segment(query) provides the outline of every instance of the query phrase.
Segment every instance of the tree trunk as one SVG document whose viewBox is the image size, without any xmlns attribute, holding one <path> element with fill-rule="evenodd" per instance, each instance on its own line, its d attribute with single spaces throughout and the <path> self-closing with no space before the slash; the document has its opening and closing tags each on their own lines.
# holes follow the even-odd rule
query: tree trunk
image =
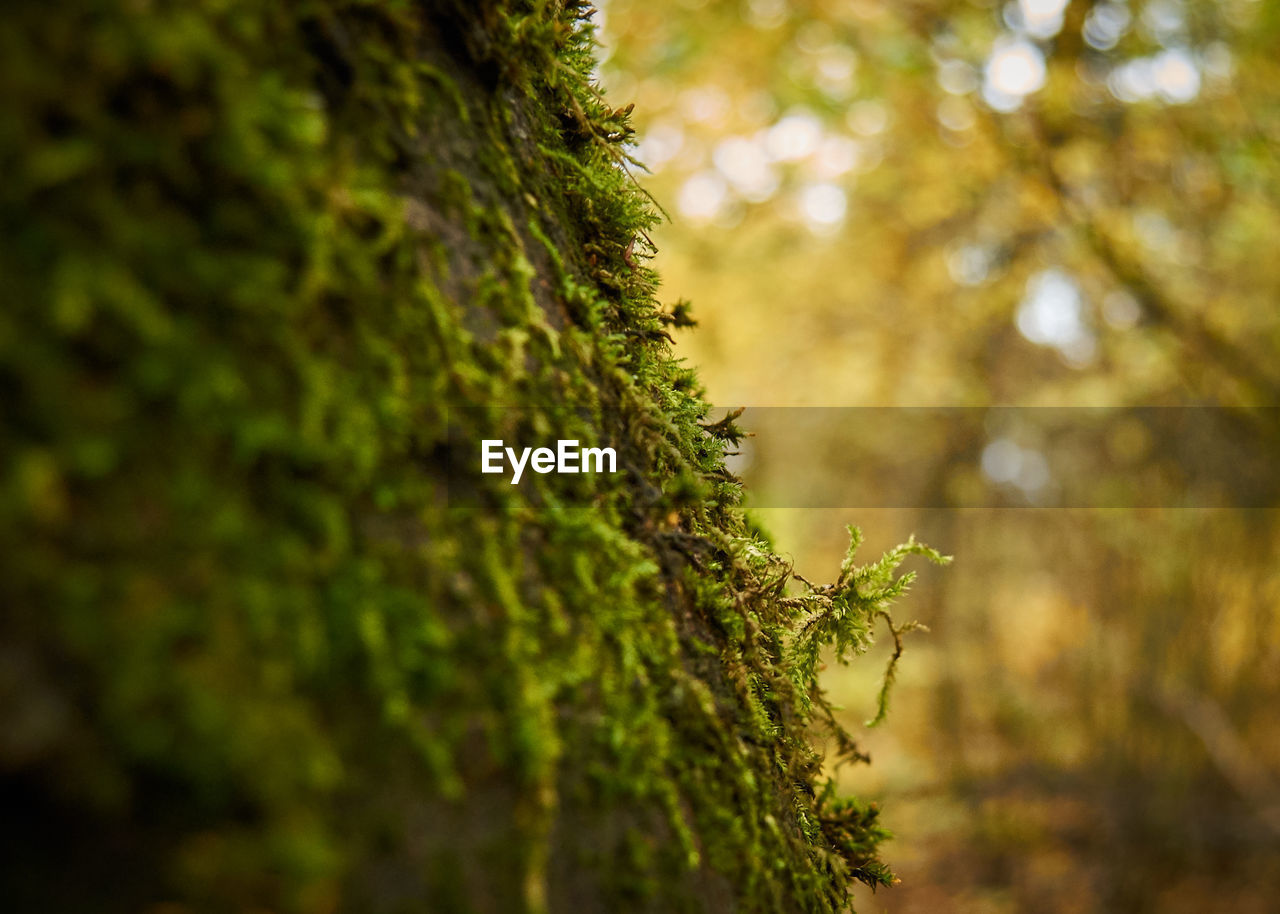
<svg viewBox="0 0 1280 914">
<path fill-rule="evenodd" d="M 830 715 L 795 642 L 826 596 L 787 596 L 788 570 L 746 526 L 722 458 L 733 424 L 711 426 L 694 377 L 672 357 L 667 331 L 685 317 L 658 307 L 646 233 L 656 215 L 626 170 L 627 119 L 591 87 L 591 28 L 578 2 L 188 2 L 88 0 L 55 10 L 20 1 L 6 11 L 0 62 L 0 269 L 9 299 L 0 315 L 0 407 L 4 418 L 0 500 L 0 718 L 1 890 L 7 911 L 830 911 L 845 907 L 850 880 L 884 881 L 874 809 L 824 796 L 811 727 Z M 483 440 L 524 447 L 568 439 L 617 450 L 618 473 L 506 477 L 477 473 Z"/>
</svg>

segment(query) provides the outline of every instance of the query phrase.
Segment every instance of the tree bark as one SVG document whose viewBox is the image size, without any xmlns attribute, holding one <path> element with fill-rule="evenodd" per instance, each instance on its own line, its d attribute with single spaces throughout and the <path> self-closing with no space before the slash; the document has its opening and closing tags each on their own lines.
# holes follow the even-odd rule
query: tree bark
<svg viewBox="0 0 1280 914">
<path fill-rule="evenodd" d="M 575 2 L 95 2 L 48 7 L 21 1 L 7 11 L 0 65 L 1 270 L 10 298 L 0 317 L 0 398 L 5 438 L 0 497 L 0 800 L 6 810 L 0 861 L 7 911 L 825 911 L 843 909 L 851 879 L 883 880 L 874 809 L 823 797 L 812 728 L 827 712 L 815 683 L 788 659 L 791 635 L 817 596 L 787 597 L 789 571 L 747 527 L 722 456 L 733 425 L 710 425 L 695 379 L 672 356 L 667 332 L 684 318 L 657 305 L 647 232 L 657 217 L 628 174 L 626 117 L 593 89 L 588 11 Z M 484 439 L 534 446 L 564 438 L 617 449 L 619 475 L 530 475 L 518 486 L 475 472 Z"/>
</svg>

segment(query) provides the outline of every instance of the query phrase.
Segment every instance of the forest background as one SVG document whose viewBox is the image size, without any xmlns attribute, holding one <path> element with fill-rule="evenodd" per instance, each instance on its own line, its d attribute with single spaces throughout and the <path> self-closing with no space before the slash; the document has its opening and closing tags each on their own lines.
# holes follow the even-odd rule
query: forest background
<svg viewBox="0 0 1280 914">
<path fill-rule="evenodd" d="M 888 852 L 903 885 L 855 900 L 859 912 L 1269 911 L 1280 893 L 1280 582 L 1275 482 L 1280 384 L 1280 263 L 1272 252 L 1280 225 L 1279 6 L 1246 0 L 875 2 L 871 0 L 612 0 L 598 4 L 604 80 L 614 105 L 635 102 L 636 156 L 652 174 L 641 179 L 672 217 L 654 233 L 666 300 L 691 299 L 701 330 L 677 342 L 721 406 L 748 406 L 741 469 L 765 526 L 802 575 L 825 580 L 844 550 L 844 523 L 857 521 L 876 550 L 916 532 L 958 558 L 943 580 L 926 575 L 911 607 L 932 633 L 911 636 L 888 723 L 866 734 L 874 765 L 843 770 L 844 789 L 883 800 L 899 840 Z M 825 673 L 853 726 L 871 715 L 877 663 Z M 891 503 L 795 493 L 799 474 L 830 482 L 856 475 L 895 495 Z M 926 423 L 883 420 L 901 407 L 936 407 Z"/>
</svg>

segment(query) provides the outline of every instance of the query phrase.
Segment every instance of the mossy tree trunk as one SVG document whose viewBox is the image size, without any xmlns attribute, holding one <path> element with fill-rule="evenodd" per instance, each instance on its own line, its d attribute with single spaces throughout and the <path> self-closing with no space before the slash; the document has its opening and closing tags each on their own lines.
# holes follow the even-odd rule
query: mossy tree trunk
<svg viewBox="0 0 1280 914">
<path fill-rule="evenodd" d="M 857 648 L 894 583 L 891 565 L 788 597 L 789 571 L 745 525 L 722 455 L 732 425 L 710 428 L 694 377 L 672 357 L 666 332 L 684 316 L 658 307 L 645 255 L 654 214 L 625 169 L 626 112 L 611 109 L 590 84 L 592 46 L 586 10 L 574 2 L 85 2 L 51 10 L 31 1 L 12 4 L 0 35 L 0 207 L 2 478 L 0 493 L 0 766 L 6 911 L 831 911 L 845 906 L 850 880 L 885 881 L 874 810 L 824 794 L 813 727 L 834 724 L 812 676 L 817 647 L 829 640 Z M 618 448 L 620 476 L 530 477 L 519 485 L 456 473 L 489 437 L 534 444 L 563 437 Z"/>
</svg>

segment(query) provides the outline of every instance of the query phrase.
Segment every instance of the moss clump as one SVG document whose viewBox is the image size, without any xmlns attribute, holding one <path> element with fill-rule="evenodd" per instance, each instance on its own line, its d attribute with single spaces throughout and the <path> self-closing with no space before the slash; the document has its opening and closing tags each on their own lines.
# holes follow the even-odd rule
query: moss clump
<svg viewBox="0 0 1280 914">
<path fill-rule="evenodd" d="M 10 910 L 331 910 L 823 911 L 843 908 L 849 881 L 886 882 L 874 810 L 836 799 L 822 782 L 814 729 L 825 725 L 856 756 L 814 681 L 815 653 L 828 641 L 857 650 L 895 584 L 847 573 L 834 588 L 788 592 L 789 570 L 748 527 L 721 457 L 733 423 L 709 426 L 694 377 L 671 356 L 665 329 L 688 318 L 659 310 L 643 255 L 655 213 L 626 172 L 627 117 L 592 88 L 589 9 L 572 2 L 85 2 L 53 13 L 19 2 L 0 33 L 0 225 L 7 304 L 0 312 L 2 702 L 3 880 Z M 613 443 L 624 477 L 534 477 L 518 488 L 472 480 L 450 500 L 447 479 L 461 442 L 522 435 Z"/>
</svg>

